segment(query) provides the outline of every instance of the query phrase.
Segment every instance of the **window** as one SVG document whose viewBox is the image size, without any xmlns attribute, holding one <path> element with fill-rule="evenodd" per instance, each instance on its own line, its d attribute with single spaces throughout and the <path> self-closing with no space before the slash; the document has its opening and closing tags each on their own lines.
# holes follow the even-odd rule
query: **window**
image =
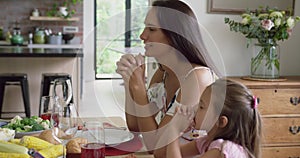
<svg viewBox="0 0 300 158">
<path fill-rule="evenodd" d="M 95 13 L 96 11 L 95 18 L 96 40 L 95 65 L 96 79 L 115 78 L 120 78 L 120 76 L 115 73 L 116 63 L 123 54 L 128 53 L 137 53 L 141 50 L 140 47 L 142 43 L 139 37 L 144 27 L 144 20 L 146 13 L 148 4 L 148 0 L 95 0 L 96 6 Z"/>
</svg>

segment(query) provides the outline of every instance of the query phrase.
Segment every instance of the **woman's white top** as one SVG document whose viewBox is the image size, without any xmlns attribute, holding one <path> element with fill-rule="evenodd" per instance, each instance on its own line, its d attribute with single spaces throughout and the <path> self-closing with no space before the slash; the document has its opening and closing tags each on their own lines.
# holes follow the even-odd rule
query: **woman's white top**
<svg viewBox="0 0 300 158">
<path fill-rule="evenodd" d="M 176 100 L 176 99 L 180 90 L 180 88 L 177 90 L 173 98 L 170 102 L 168 106 L 166 106 L 166 95 L 167 97 L 165 86 L 165 78 L 166 74 L 165 72 L 162 81 L 163 82 L 156 83 L 151 86 L 147 91 L 147 96 L 150 103 L 153 103 L 158 107 L 159 111 L 156 116 L 155 119 L 158 125 L 161 121 L 166 115 L 173 116 L 175 112 L 176 107 L 181 105 Z M 217 78 L 216 74 L 207 67 L 196 67 L 194 68 L 188 72 L 185 78 L 193 71 L 199 69 L 205 69 L 211 72 L 212 76 L 212 82 L 214 82 Z"/>
</svg>

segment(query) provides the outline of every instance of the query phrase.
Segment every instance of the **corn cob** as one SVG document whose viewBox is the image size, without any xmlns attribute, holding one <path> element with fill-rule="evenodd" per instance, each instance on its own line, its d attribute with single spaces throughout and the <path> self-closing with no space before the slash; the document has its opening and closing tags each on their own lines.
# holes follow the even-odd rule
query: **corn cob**
<svg viewBox="0 0 300 158">
<path fill-rule="evenodd" d="M 9 142 L 1 141 L 0 144 L 0 152 L 7 153 L 16 153 L 23 154 L 27 154 L 28 150 L 26 147 L 19 145 L 14 144 Z"/>
<path fill-rule="evenodd" d="M 0 152 L 0 158 L 29 158 L 31 157 L 27 154 L 13 153 L 8 153 Z"/>
<path fill-rule="evenodd" d="M 32 148 L 33 149 L 37 150 L 37 151 L 47 148 L 51 146 L 52 146 L 54 145 L 48 142 L 33 136 L 23 136 L 23 137 L 20 142 L 20 145 L 22 145 L 30 149 Z"/>
<path fill-rule="evenodd" d="M 66 154 L 66 149 L 63 145 L 59 144 L 61 145 L 54 145 L 48 148 L 40 150 L 39 152 L 43 157 L 48 158 L 56 158 L 63 155 L 65 152 Z"/>
<path fill-rule="evenodd" d="M 8 144 L 12 144 L 11 143 L 3 140 L 0 140 L 0 143 Z"/>
<path fill-rule="evenodd" d="M 12 139 L 10 140 L 9 141 L 9 142 L 15 144 L 20 145 L 20 140 L 22 139 Z"/>
</svg>

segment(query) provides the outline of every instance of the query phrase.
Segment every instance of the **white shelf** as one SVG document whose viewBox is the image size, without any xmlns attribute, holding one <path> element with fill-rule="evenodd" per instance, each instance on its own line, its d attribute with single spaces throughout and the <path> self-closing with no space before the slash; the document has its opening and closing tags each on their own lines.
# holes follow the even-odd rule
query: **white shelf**
<svg viewBox="0 0 300 158">
<path fill-rule="evenodd" d="M 75 48 L 82 48 L 84 47 L 80 44 L 64 44 L 60 45 L 50 44 L 30 44 L 26 47 L 31 48 L 59 48 L 57 49 L 64 48 L 68 48 L 66 49 L 70 48 L 74 49 Z"/>
<path fill-rule="evenodd" d="M 66 18 L 58 17 L 54 17 L 38 16 L 39 17 L 30 16 L 30 20 L 35 21 L 78 21 L 81 19 L 78 17 L 73 17 L 65 19 Z"/>
</svg>

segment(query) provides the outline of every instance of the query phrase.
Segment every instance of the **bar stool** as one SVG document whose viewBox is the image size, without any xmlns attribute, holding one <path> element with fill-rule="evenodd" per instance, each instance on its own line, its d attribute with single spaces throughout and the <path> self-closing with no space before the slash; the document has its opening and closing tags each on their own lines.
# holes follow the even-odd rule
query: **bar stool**
<svg viewBox="0 0 300 158">
<path fill-rule="evenodd" d="M 31 116 L 30 111 L 30 105 L 29 90 L 27 76 L 27 74 L 23 73 L 1 73 L 0 76 L 0 118 L 2 113 L 3 100 L 5 92 L 5 86 L 12 85 L 20 85 L 21 87 L 23 99 L 25 112 L 26 117 L 30 117 Z"/>
<path fill-rule="evenodd" d="M 39 115 L 40 117 L 42 107 L 41 102 L 42 97 L 45 96 L 49 96 L 50 88 L 51 85 L 53 85 L 55 80 L 58 79 L 63 82 L 62 85 L 63 91 L 63 95 L 66 96 L 68 91 L 67 86 L 64 85 L 68 84 L 65 82 L 68 80 L 72 81 L 71 77 L 72 76 L 66 73 L 43 73 L 42 76 L 41 86 L 40 101 L 39 111 Z M 73 93 L 72 96 L 70 103 L 73 103 Z"/>
</svg>

